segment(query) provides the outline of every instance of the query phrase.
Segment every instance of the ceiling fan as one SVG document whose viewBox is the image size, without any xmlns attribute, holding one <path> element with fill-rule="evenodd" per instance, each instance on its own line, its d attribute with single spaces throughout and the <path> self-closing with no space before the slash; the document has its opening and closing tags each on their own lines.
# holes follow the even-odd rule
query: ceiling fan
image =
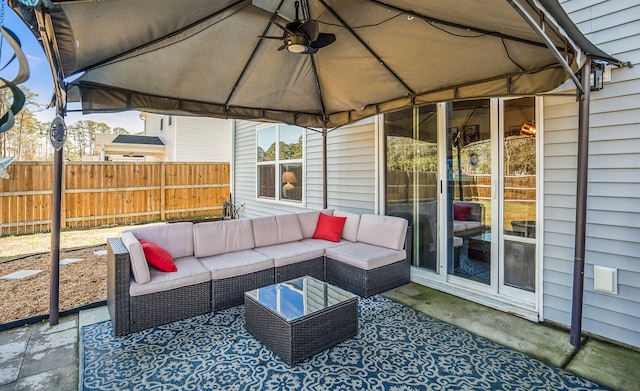
<svg viewBox="0 0 640 391">
<path fill-rule="evenodd" d="M 278 48 L 279 51 L 285 49 L 292 53 L 311 54 L 317 53 L 319 49 L 329 45 L 336 40 L 335 34 L 329 33 L 320 33 L 317 21 L 309 18 L 308 11 L 308 5 L 302 9 L 302 21 L 299 14 L 300 8 L 300 1 L 295 1 L 295 20 L 283 26 L 274 20 L 273 23 L 283 30 L 284 32 L 282 37 L 264 36 L 259 36 L 261 38 L 282 40 L 284 44 Z"/>
</svg>

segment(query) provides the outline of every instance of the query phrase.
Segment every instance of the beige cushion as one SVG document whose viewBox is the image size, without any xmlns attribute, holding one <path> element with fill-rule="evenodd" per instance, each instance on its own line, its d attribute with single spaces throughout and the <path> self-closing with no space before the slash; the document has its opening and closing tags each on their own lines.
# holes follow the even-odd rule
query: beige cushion
<svg viewBox="0 0 640 391">
<path fill-rule="evenodd" d="M 194 255 L 199 258 L 231 252 L 246 250 L 254 248 L 254 243 L 253 230 L 251 220 L 247 219 L 237 219 L 212 222 L 198 223 L 193 226 L 194 244 Z"/>
<path fill-rule="evenodd" d="M 274 266 L 276 267 L 283 266 L 324 256 L 325 251 L 324 249 L 308 245 L 301 242 L 290 242 L 281 244 L 256 248 L 255 250 L 274 260 Z"/>
<path fill-rule="evenodd" d="M 454 236 L 453 239 L 453 247 L 459 247 L 463 245 L 463 238 Z"/>
<path fill-rule="evenodd" d="M 301 229 L 300 223 L 297 214 L 285 214 L 281 215 L 275 215 L 278 227 L 278 239 L 279 243 L 285 243 L 297 241 L 303 239 L 303 235 Z"/>
<path fill-rule="evenodd" d="M 342 233 L 341 238 L 352 242 L 356 242 L 357 238 L 358 230 L 360 222 L 360 215 L 358 214 L 348 212 L 334 211 L 334 216 L 347 218 L 344 225 Z"/>
<path fill-rule="evenodd" d="M 244 250 L 239 252 L 228 253 L 202 258 L 200 258 L 201 264 L 211 272 L 211 278 L 215 280 L 239 276 L 260 271 L 274 267 L 273 259 L 253 250 Z"/>
<path fill-rule="evenodd" d="M 300 223 L 302 233 L 304 238 L 311 238 L 315 232 L 317 225 L 320 213 L 328 215 L 333 215 L 334 211 L 333 209 L 327 209 L 319 211 L 318 210 L 312 211 L 299 212 L 297 215 Z"/>
<path fill-rule="evenodd" d="M 464 221 L 453 220 L 453 230 L 454 232 L 458 232 L 466 230 L 466 222 Z"/>
<path fill-rule="evenodd" d="M 354 243 L 346 240 L 341 240 L 338 242 L 333 242 L 321 239 L 317 239 L 307 238 L 308 239 L 303 239 L 301 242 L 312 246 L 316 248 L 320 248 L 324 249 L 341 246 L 344 245 Z"/>
<path fill-rule="evenodd" d="M 274 245 L 279 243 L 278 226 L 275 216 L 268 216 L 251 219 L 254 237 L 255 247 L 258 247 Z"/>
<path fill-rule="evenodd" d="M 347 245 L 326 249 L 326 257 L 346 263 L 364 270 L 369 270 L 394 263 L 406 259 L 406 250 L 395 250 L 381 247 L 365 243 L 353 243 Z"/>
<path fill-rule="evenodd" d="M 135 235 L 137 239 L 144 239 L 155 243 L 168 251 L 172 256 L 175 259 L 194 255 L 193 227 L 193 223 L 189 222 L 174 223 L 161 224 L 146 226 L 129 230 Z"/>
<path fill-rule="evenodd" d="M 357 241 L 401 251 L 404 247 L 406 234 L 408 223 L 406 219 L 391 216 L 363 214 L 360 219 L 360 223 L 357 237 Z"/>
<path fill-rule="evenodd" d="M 129 251 L 131 263 L 131 268 L 135 281 L 139 284 L 144 284 L 150 282 L 150 276 L 149 267 L 144 254 L 141 244 L 132 232 L 124 231 L 121 236 L 122 241 Z"/>
<path fill-rule="evenodd" d="M 453 228 L 454 232 L 459 232 L 473 229 L 480 228 L 484 225 L 481 222 L 472 220 L 468 221 L 464 221 L 454 220 L 453 223 Z"/>
<path fill-rule="evenodd" d="M 150 269 L 151 279 L 149 283 L 143 284 L 139 284 L 133 281 L 130 286 L 130 296 L 137 296 L 165 291 L 182 287 L 210 281 L 211 278 L 209 270 L 204 267 L 195 257 L 190 256 L 174 260 L 178 270 L 175 272 L 163 272 L 154 268 Z"/>
</svg>

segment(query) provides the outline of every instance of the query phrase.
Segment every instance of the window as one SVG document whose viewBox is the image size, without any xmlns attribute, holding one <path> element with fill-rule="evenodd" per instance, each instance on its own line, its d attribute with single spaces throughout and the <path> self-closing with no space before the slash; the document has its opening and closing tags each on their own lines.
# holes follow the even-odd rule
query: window
<svg viewBox="0 0 640 391">
<path fill-rule="evenodd" d="M 304 187 L 303 166 L 303 145 L 304 133 L 302 128 L 288 125 L 271 125 L 256 129 L 257 198 L 301 203 Z"/>
<path fill-rule="evenodd" d="M 162 131 L 164 128 L 164 118 L 160 118 L 160 130 Z"/>
</svg>

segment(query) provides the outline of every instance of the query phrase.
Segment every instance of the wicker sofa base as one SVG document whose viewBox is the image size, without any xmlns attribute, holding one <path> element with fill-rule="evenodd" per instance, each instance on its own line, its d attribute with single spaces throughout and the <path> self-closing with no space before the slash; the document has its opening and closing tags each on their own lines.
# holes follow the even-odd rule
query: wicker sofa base
<svg viewBox="0 0 640 391">
<path fill-rule="evenodd" d="M 107 241 L 107 305 L 110 317 L 112 321 L 115 336 L 122 336 L 130 334 L 130 309 L 129 290 L 131 278 L 130 257 L 129 253 L 127 249 L 120 238 L 109 238 Z"/>
<path fill-rule="evenodd" d="M 116 337 L 202 314 L 244 304 L 244 292 L 308 275 L 348 290 L 362 297 L 366 297 L 409 283 L 410 260 L 406 260 L 372 270 L 364 270 L 321 256 L 288 265 L 275 267 L 272 263 L 268 269 L 230 278 L 214 279 L 203 283 L 140 296 L 130 296 L 130 289 L 133 279 L 131 257 L 121 238 L 109 238 L 107 262 L 107 304 Z M 400 235 L 405 235 L 404 247 L 408 249 L 406 231 L 406 222 L 394 217 L 363 215 L 359 224 L 367 220 L 368 227 L 388 224 L 392 232 L 396 232 L 397 239 L 401 241 Z M 191 235 L 199 234 L 200 242 L 209 240 L 208 234 L 214 233 L 221 228 L 218 223 L 205 223 L 213 226 L 192 226 L 187 229 L 183 223 L 175 226 L 182 239 L 186 240 L 188 229 L 192 229 Z M 400 247 L 394 236 L 390 243 L 370 229 L 364 231 L 362 239 L 366 243 L 380 243 L 382 247 L 393 248 Z M 156 235 L 164 242 L 173 240 L 175 236 L 164 227 L 160 228 L 147 228 L 141 236 Z M 294 224 L 301 222 L 294 216 L 285 216 L 281 220 L 270 218 L 259 222 L 270 230 L 282 222 Z M 253 229 L 255 222 L 248 228 L 246 222 L 238 222 L 234 229 Z M 206 251 L 202 253 L 194 250 L 192 256 L 208 256 Z M 136 241 L 136 236 L 124 238 L 127 243 Z M 141 270 L 140 258 L 136 256 L 137 271 Z M 187 256 L 181 252 L 176 250 L 176 257 Z M 313 216 L 307 215 L 304 220 L 308 223 Z M 191 236 L 194 241 L 197 236 Z"/>
<path fill-rule="evenodd" d="M 324 256 L 288 265 L 280 266 L 275 268 L 275 282 L 278 283 L 305 276 L 310 276 L 320 280 L 325 280 L 325 263 Z"/>
<path fill-rule="evenodd" d="M 410 267 L 409 260 L 407 259 L 377 268 L 369 270 L 366 270 L 326 257 L 326 282 L 327 282 L 365 298 L 392 289 L 410 282 Z"/>
<path fill-rule="evenodd" d="M 244 304 L 244 292 L 254 289 L 270 285 L 274 283 L 274 272 L 273 267 L 265 270 L 238 276 L 215 280 L 212 281 L 211 311 L 217 311 L 239 305 Z"/>
<path fill-rule="evenodd" d="M 206 282 L 155 293 L 138 296 L 131 296 L 130 301 L 130 318 L 131 320 L 130 331 L 132 333 L 153 327 L 169 323 L 210 312 L 211 282 Z"/>
</svg>

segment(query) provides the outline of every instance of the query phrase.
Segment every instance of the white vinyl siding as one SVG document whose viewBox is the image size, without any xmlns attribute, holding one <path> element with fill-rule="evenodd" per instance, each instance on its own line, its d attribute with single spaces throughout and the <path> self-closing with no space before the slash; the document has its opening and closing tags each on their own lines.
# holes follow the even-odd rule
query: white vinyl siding
<svg viewBox="0 0 640 391">
<path fill-rule="evenodd" d="M 363 213 L 370 213 L 374 211 L 375 203 L 375 133 L 374 120 L 370 119 L 353 125 L 331 131 L 328 136 L 328 208 Z M 256 127 L 259 123 L 237 120 L 235 132 L 234 202 L 238 207 L 244 202 L 245 208 L 240 213 L 241 217 L 253 217 L 303 211 L 303 206 L 290 205 L 283 203 L 256 200 L 256 154 L 255 150 L 256 140 Z M 306 130 L 306 149 L 304 154 L 306 182 L 305 193 L 306 209 L 322 209 L 322 133 L 312 130 Z"/>
<path fill-rule="evenodd" d="M 232 120 L 208 118 L 204 117 L 190 117 L 153 114 L 145 114 L 145 136 L 158 136 L 165 145 L 164 161 L 175 162 L 222 162 L 227 163 L 231 161 L 232 148 L 231 144 Z M 162 119 L 163 126 L 161 131 L 160 124 Z"/>
<path fill-rule="evenodd" d="M 328 208 L 350 211 L 356 213 L 373 213 L 375 209 L 375 195 L 377 190 L 376 179 L 376 134 L 374 117 L 344 128 L 340 128 L 330 133 L 328 137 L 327 157 L 328 165 Z"/>
<path fill-rule="evenodd" d="M 202 117 L 173 117 L 171 126 L 168 125 L 168 116 L 165 117 L 165 128 L 169 131 L 176 130 L 178 142 L 175 147 L 175 157 L 174 161 L 191 162 L 231 162 L 231 132 L 232 120 L 217 119 Z"/>
<path fill-rule="evenodd" d="M 175 126 L 167 127 L 167 116 L 154 114 L 149 114 L 145 116 L 145 136 L 158 136 L 165 146 L 164 161 L 176 161 L 175 135 Z M 163 124 L 162 130 L 160 129 L 161 121 Z"/>
<path fill-rule="evenodd" d="M 589 164 L 583 322 L 583 331 L 640 347 L 640 232 L 640 88 L 640 4 L 622 0 L 596 1 L 571 0 L 561 3 L 589 39 L 611 55 L 634 64 L 633 68 L 612 69 L 612 82 L 605 83 L 604 90 L 591 93 Z M 574 97 L 547 96 L 544 100 L 544 156 L 544 299 L 544 318 L 567 326 L 570 322 L 573 276 L 575 209 L 578 106 Z M 593 268 L 594 264 L 618 269 L 618 294 L 614 295 L 593 291 Z"/>
</svg>

